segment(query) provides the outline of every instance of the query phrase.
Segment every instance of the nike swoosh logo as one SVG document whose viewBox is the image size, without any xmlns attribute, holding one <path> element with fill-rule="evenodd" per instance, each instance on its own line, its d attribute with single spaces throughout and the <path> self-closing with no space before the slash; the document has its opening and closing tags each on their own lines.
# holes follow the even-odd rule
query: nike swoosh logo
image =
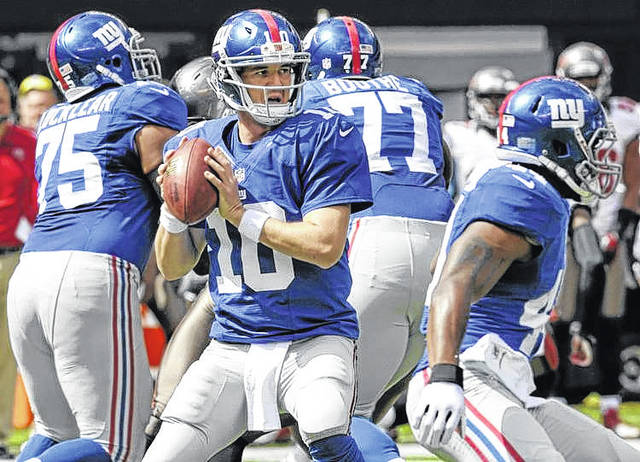
<svg viewBox="0 0 640 462">
<path fill-rule="evenodd" d="M 344 137 L 348 135 L 354 128 L 355 127 L 350 127 L 349 129 L 345 130 L 339 129 L 339 135 L 342 137 Z"/>
<path fill-rule="evenodd" d="M 534 189 L 535 188 L 535 184 L 533 180 L 527 180 L 521 177 L 514 174 L 512 174 L 512 176 L 523 184 L 528 188 L 530 189 Z"/>
<path fill-rule="evenodd" d="M 169 96 L 169 92 L 168 89 L 162 89 L 151 87 L 150 89 L 159 93 L 165 96 Z"/>
</svg>

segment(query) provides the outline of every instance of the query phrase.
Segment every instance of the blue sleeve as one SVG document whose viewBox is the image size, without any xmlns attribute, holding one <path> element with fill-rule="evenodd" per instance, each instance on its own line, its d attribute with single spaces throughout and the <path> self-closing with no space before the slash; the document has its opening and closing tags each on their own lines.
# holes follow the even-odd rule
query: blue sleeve
<svg viewBox="0 0 640 462">
<path fill-rule="evenodd" d="M 365 148 L 358 130 L 349 122 L 341 116 L 336 115 L 321 123 L 317 124 L 317 133 L 313 135 L 310 148 L 313 152 L 311 156 L 303 160 L 300 173 L 303 185 L 303 202 L 302 209 L 303 215 L 318 208 L 341 204 L 351 204 L 352 213 L 366 209 L 372 205 L 372 197 L 371 184 Z"/>
<path fill-rule="evenodd" d="M 168 140 L 166 142 L 163 149 L 163 159 L 166 158 L 166 153 L 170 150 L 172 150 L 177 149 L 180 139 L 184 136 L 183 132 L 179 132 L 179 133 L 175 135 Z"/>
<path fill-rule="evenodd" d="M 534 181 L 530 176 L 524 180 L 536 185 L 531 189 L 515 178 L 513 174 L 497 175 L 490 172 L 479 181 L 475 189 L 466 195 L 456 218 L 462 220 L 462 229 L 475 221 L 487 221 L 526 236 L 542 247 L 546 246 L 550 240 L 559 234 L 564 222 L 561 209 L 557 207 L 553 198 L 543 184 Z"/>
<path fill-rule="evenodd" d="M 166 154 L 169 150 L 173 150 L 177 149 L 181 140 L 186 137 L 188 139 L 199 138 L 197 137 L 207 138 L 201 134 L 207 121 L 202 121 L 198 123 L 190 126 L 181 131 L 169 139 L 165 144 L 163 150 L 163 158 L 166 158 Z"/>
<path fill-rule="evenodd" d="M 320 106 L 325 108 L 327 104 L 320 90 L 320 84 L 316 81 L 310 81 L 305 84 L 301 93 L 302 97 L 301 107 L 304 109 L 308 109 Z"/>
<path fill-rule="evenodd" d="M 410 78 L 402 78 L 407 82 L 415 87 L 416 87 L 416 94 L 420 95 L 421 99 L 425 101 L 429 101 L 432 109 L 439 119 L 442 119 L 444 110 L 443 103 L 436 97 L 432 94 L 426 85 L 422 82 L 416 79 Z"/>
<path fill-rule="evenodd" d="M 183 130 L 187 125 L 187 109 L 185 104 L 181 97 L 174 91 L 166 86 L 155 82 L 139 82 L 132 97 L 131 102 L 126 111 L 132 119 L 137 118 L 146 123 L 156 125 L 168 127 L 178 131 Z"/>
</svg>

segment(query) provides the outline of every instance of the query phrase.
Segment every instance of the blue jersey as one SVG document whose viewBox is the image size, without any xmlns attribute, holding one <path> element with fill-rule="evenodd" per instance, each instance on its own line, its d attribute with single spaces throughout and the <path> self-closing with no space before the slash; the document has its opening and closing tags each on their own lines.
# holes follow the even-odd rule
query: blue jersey
<svg viewBox="0 0 640 462">
<path fill-rule="evenodd" d="M 442 149 L 440 121 L 443 109 L 441 102 L 431 94 L 423 84 L 413 79 L 388 75 L 371 80 L 323 79 L 307 82 L 302 93 L 304 108 L 329 107 L 346 116 L 360 131 L 367 152 L 374 198 L 374 206 L 354 216 L 389 215 L 446 222 L 454 205 L 446 189 L 443 174 L 444 163 Z"/>
<path fill-rule="evenodd" d="M 57 104 L 42 115 L 37 131 L 36 176 L 39 183 L 38 197 L 39 211 L 35 225 L 25 247 L 24 252 L 41 251 L 78 250 L 117 256 L 132 263 L 142 270 L 146 264 L 157 227 L 159 212 L 159 201 L 149 181 L 143 173 L 135 145 L 135 134 L 146 125 L 157 125 L 179 130 L 186 126 L 186 106 L 180 97 L 166 86 L 149 82 L 136 82 L 125 86 L 111 87 L 78 102 Z"/>
<path fill-rule="evenodd" d="M 475 221 L 486 221 L 524 235 L 536 248 L 533 259 L 527 262 L 514 262 L 486 296 L 471 305 L 467 328 L 461 344 L 461 353 L 473 345 L 487 333 L 497 333 L 514 351 L 519 351 L 529 357 L 537 350 L 543 340 L 544 326 L 548 320 L 561 284 L 565 263 L 565 246 L 569 216 L 568 202 L 541 176 L 531 170 L 515 165 L 504 165 L 490 170 L 481 177 L 473 189 L 466 189 L 457 203 L 449 222 L 445 236 L 446 252 L 469 225 Z M 444 258 L 438 264 L 432 287 L 437 282 Z M 427 367 L 426 352 L 417 370 Z M 426 332 L 426 311 L 422 329 Z"/>
<path fill-rule="evenodd" d="M 224 342 L 257 343 L 295 340 L 320 335 L 338 335 L 357 339 L 358 327 L 355 310 L 347 303 L 351 281 L 345 250 L 337 264 L 328 269 L 298 260 L 250 240 L 215 212 L 206 219 L 205 231 L 210 261 L 210 288 L 215 305 L 215 317 L 210 336 Z M 301 221 L 304 215 L 316 209 L 341 204 L 350 204 L 353 212 L 371 205 L 371 190 L 364 147 L 358 133 L 350 123 L 334 113 L 314 110 L 288 119 L 251 146 L 243 145 L 238 141 L 236 116 L 203 122 L 193 126 L 169 140 L 164 150 L 175 148 L 183 136 L 204 138 L 213 146 L 220 146 L 232 160 L 244 207 L 261 209 L 280 220 L 290 222 Z"/>
</svg>

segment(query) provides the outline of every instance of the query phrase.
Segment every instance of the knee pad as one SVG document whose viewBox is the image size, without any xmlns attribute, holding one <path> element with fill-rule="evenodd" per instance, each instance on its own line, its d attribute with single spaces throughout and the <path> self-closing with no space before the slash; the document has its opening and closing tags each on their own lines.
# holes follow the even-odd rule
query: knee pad
<svg viewBox="0 0 640 462">
<path fill-rule="evenodd" d="M 302 390 L 298 397 L 299 401 L 305 402 L 305 406 L 299 406 L 297 420 L 300 433 L 306 443 L 337 435 L 343 435 L 348 432 L 349 422 L 350 397 L 343 393 L 340 387 L 335 385 L 335 380 L 324 378 L 316 381 Z M 322 397 L 321 401 L 317 397 Z"/>
<path fill-rule="evenodd" d="M 310 453 L 314 461 L 321 462 L 364 462 L 363 456 L 354 440 L 351 436 L 343 435 L 334 435 L 334 436 L 311 442 L 309 445 Z"/>
</svg>

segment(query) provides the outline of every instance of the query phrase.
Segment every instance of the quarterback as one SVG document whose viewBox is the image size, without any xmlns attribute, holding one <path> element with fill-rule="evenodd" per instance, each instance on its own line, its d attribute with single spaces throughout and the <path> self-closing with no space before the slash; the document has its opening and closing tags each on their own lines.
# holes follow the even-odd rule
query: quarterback
<svg viewBox="0 0 640 462">
<path fill-rule="evenodd" d="M 217 32 L 212 49 L 214 68 L 212 82 L 219 96 L 238 114 L 194 125 L 167 143 L 167 149 L 175 148 L 183 137 L 201 137 L 213 146 L 206 159 L 213 172 L 205 172 L 205 177 L 219 190 L 219 206 L 202 224 L 202 228 L 189 228 L 163 209 L 156 247 L 159 268 L 168 279 L 179 278 L 193 267 L 206 246 L 210 261 L 209 285 L 215 305 L 215 320 L 211 328 L 209 346 L 184 375 L 162 414 L 162 427 L 144 458 L 145 462 L 181 460 L 199 462 L 220 451 L 247 430 L 269 431 L 280 427 L 280 411 L 293 415 L 315 461 L 362 461 L 362 455 L 348 432 L 355 393 L 355 339 L 359 336 L 356 312 L 346 301 L 352 284 L 347 264 L 346 237 L 350 213 L 371 206 L 371 190 L 364 147 L 352 124 L 331 111 L 299 111 L 298 99 L 305 77 L 309 54 L 301 52 L 298 34 L 288 21 L 279 14 L 263 10 L 247 10 L 230 17 Z"/>
</svg>

